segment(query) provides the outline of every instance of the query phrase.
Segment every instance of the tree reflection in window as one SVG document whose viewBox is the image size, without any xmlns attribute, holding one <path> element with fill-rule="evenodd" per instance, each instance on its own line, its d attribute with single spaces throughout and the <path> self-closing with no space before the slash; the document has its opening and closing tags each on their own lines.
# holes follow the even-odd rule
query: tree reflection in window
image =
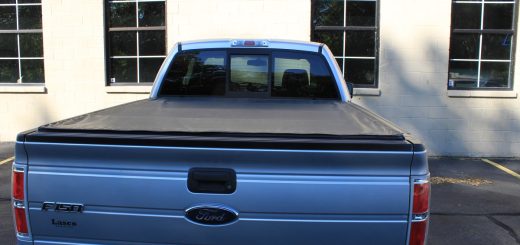
<svg viewBox="0 0 520 245">
<path fill-rule="evenodd" d="M 110 83 L 152 83 L 166 55 L 165 18 L 165 0 L 112 0 L 107 2 L 107 18 L 108 22 L 107 37 L 109 58 L 108 63 L 108 77 Z"/>
<path fill-rule="evenodd" d="M 515 34 L 513 26 L 514 16 L 514 11 L 517 2 L 513 0 L 505 0 L 503 1 L 453 1 L 452 6 L 452 29 L 450 45 L 450 56 L 448 89 L 512 89 L 512 84 L 511 80 L 512 76 L 513 44 L 512 40 Z"/>
<path fill-rule="evenodd" d="M 377 18 L 378 4 L 376 0 L 313 0 L 312 3 L 312 40 L 324 43 L 330 48 L 343 72 L 346 80 L 352 83 L 357 87 L 377 87 L 377 76 L 378 68 L 377 63 L 378 49 L 377 45 L 378 33 L 378 23 Z"/>
<path fill-rule="evenodd" d="M 3 1 L 0 8 L 0 83 L 44 83 L 43 37 L 42 34 L 42 8 L 40 0 L 22 1 L 23 0 L 16 1 Z"/>
</svg>

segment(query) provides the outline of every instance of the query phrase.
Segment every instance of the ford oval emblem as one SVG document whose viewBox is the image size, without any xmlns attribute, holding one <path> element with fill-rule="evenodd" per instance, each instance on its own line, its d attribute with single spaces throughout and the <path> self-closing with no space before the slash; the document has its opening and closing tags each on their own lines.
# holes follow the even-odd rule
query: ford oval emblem
<svg viewBox="0 0 520 245">
<path fill-rule="evenodd" d="M 186 210 L 185 213 L 186 218 L 193 222 L 200 224 L 207 225 L 222 225 L 226 224 L 231 223 L 238 219 L 238 213 L 232 209 L 227 207 L 219 206 L 206 205 L 204 206 L 198 206 L 192 207 Z"/>
</svg>

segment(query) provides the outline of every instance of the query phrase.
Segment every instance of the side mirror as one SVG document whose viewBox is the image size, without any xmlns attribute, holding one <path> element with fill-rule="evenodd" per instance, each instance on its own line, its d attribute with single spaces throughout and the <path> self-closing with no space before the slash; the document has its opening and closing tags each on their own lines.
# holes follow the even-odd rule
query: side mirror
<svg viewBox="0 0 520 245">
<path fill-rule="evenodd" d="M 353 83 L 348 82 L 346 83 L 350 96 L 353 97 L 354 95 L 354 87 Z"/>
</svg>

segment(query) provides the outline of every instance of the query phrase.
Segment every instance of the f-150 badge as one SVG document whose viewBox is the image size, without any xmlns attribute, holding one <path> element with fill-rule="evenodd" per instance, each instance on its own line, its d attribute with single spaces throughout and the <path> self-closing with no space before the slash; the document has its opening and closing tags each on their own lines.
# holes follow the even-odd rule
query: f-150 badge
<svg viewBox="0 0 520 245">
<path fill-rule="evenodd" d="M 44 202 L 42 206 L 42 211 L 47 211 L 66 212 L 75 212 L 80 213 L 82 212 L 84 208 L 83 204 L 66 203 L 50 202 Z"/>
</svg>

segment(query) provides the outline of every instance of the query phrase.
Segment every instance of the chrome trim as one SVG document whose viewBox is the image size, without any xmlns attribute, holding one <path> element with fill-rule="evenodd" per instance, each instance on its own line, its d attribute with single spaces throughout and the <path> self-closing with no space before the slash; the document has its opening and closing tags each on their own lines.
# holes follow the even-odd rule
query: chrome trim
<svg viewBox="0 0 520 245">
<path fill-rule="evenodd" d="M 80 203 L 64 203 L 60 202 L 44 201 L 39 211 L 49 212 L 50 211 L 55 212 L 74 213 L 83 213 L 85 208 L 85 205 Z M 56 206 L 59 205 L 63 205 L 78 206 L 82 207 L 79 210 L 75 211 L 60 210 L 56 210 Z M 45 209 L 45 205 L 48 204 L 52 204 L 52 207 L 54 207 L 54 209 Z"/>
<path fill-rule="evenodd" d="M 201 204 L 199 205 L 193 206 L 185 210 L 184 213 L 186 214 L 191 211 L 195 209 L 209 208 L 212 209 L 219 209 L 227 211 L 234 214 L 238 220 L 239 216 L 239 212 L 227 206 L 220 204 Z"/>
<path fill-rule="evenodd" d="M 429 217 L 429 213 L 427 211 L 426 213 L 418 214 L 413 214 L 412 217 L 412 222 L 420 222 L 427 221 Z"/>
<path fill-rule="evenodd" d="M 69 143 L 60 143 L 38 142 L 28 142 L 25 144 L 42 145 L 52 145 L 75 146 L 105 147 L 126 148 L 165 149 L 184 150 L 193 150 L 216 151 L 227 151 L 250 152 L 283 152 L 306 153 L 349 153 L 366 154 L 364 153 L 376 154 L 407 155 L 413 154 L 413 152 L 405 151 L 370 151 L 348 150 L 305 150 L 283 149 L 266 149 L 244 148 L 220 148 L 198 147 L 181 147 L 159 146 L 128 145 L 99 144 L 91 144 Z"/>
<path fill-rule="evenodd" d="M 427 150 L 423 150 L 425 151 L 414 151 L 415 154 L 427 154 Z"/>
<path fill-rule="evenodd" d="M 356 220 L 342 219 L 338 220 L 326 219 L 280 219 L 258 218 L 241 218 L 242 221 L 252 221 L 273 222 L 294 222 L 303 223 L 301 222 L 308 223 L 401 223 L 405 224 L 408 222 L 405 220 Z"/>
<path fill-rule="evenodd" d="M 209 227 L 220 227 L 230 225 L 235 223 L 238 222 L 239 218 L 239 213 L 235 210 L 227 206 L 220 204 L 201 204 L 189 208 L 184 211 L 184 216 L 183 218 L 189 222 L 194 224 Z M 216 209 L 225 211 L 230 213 L 234 215 L 234 219 L 226 223 L 218 224 L 209 224 L 198 222 L 194 220 L 190 219 L 188 215 L 190 211 L 197 209 L 205 209 L 203 208 L 212 209 Z"/>
<path fill-rule="evenodd" d="M 429 178 L 425 179 L 414 179 L 413 184 L 426 184 L 430 183 Z"/>
<path fill-rule="evenodd" d="M 24 201 L 14 199 L 13 202 L 13 206 L 14 208 L 18 208 L 25 209 Z"/>
<path fill-rule="evenodd" d="M 107 178 L 111 178 L 130 179 L 153 180 L 159 180 L 182 181 L 187 181 L 186 174 L 177 173 L 178 177 L 173 176 L 169 177 L 152 177 L 148 176 L 128 175 L 103 174 L 90 174 L 84 173 L 62 172 L 53 172 L 33 170 L 30 175 L 41 175 L 64 176 L 88 177 Z M 71 203 L 65 203 L 63 204 L 83 205 L 85 204 Z M 51 203 L 49 202 L 43 202 L 46 203 Z"/>
<path fill-rule="evenodd" d="M 16 232 L 16 235 L 20 237 L 29 237 L 29 234 L 28 233 L 24 233 Z"/>
</svg>

